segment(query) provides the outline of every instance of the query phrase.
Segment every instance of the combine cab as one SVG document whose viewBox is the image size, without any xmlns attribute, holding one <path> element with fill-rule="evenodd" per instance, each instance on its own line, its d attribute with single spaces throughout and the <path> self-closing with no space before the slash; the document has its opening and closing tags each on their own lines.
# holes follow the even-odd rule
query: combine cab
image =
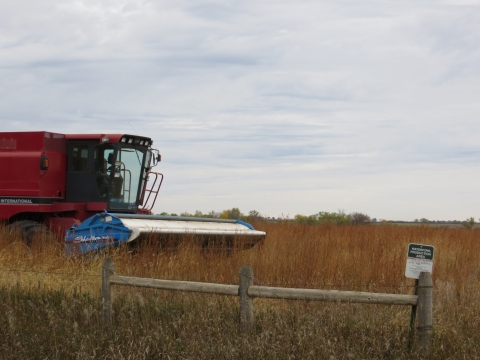
<svg viewBox="0 0 480 360">
<path fill-rule="evenodd" d="M 252 226 L 241 221 L 230 220 L 159 216 L 151 215 L 164 175 L 150 170 L 161 160 L 158 151 L 152 148 L 152 142 L 150 138 L 133 135 L 111 134 L 96 134 L 68 135 L 46 132 L 5 132 L 0 134 L 0 219 L 8 223 L 10 229 L 19 231 L 27 243 L 32 241 L 37 234 L 51 231 L 65 242 L 67 254 L 81 254 L 108 246 L 139 241 L 145 234 L 174 235 L 193 234 L 207 240 L 220 237 L 227 239 L 231 243 L 234 239 L 244 247 L 251 247 L 266 236 L 264 232 L 254 230 Z"/>
</svg>

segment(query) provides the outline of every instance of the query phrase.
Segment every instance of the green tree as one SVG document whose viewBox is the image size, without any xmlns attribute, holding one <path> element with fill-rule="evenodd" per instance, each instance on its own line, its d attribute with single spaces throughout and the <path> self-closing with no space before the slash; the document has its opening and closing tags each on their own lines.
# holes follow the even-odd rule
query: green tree
<svg viewBox="0 0 480 360">
<path fill-rule="evenodd" d="M 223 219 L 240 219 L 244 216 L 238 208 L 233 208 L 229 210 L 224 210 L 220 215 L 219 217 Z"/>
<path fill-rule="evenodd" d="M 342 211 L 337 212 L 339 213 L 331 212 L 320 212 L 314 216 L 316 217 L 316 218 L 319 223 L 328 223 L 328 222 L 337 224 L 338 225 L 342 225 L 351 223 L 349 217 Z"/>
<path fill-rule="evenodd" d="M 318 223 L 317 219 L 316 219 L 315 215 L 305 216 L 306 215 L 297 214 L 296 216 L 295 214 L 294 220 L 295 222 L 303 224 L 311 224 Z"/>
<path fill-rule="evenodd" d="M 299 214 L 295 215 L 294 220 L 296 223 L 314 224 L 331 223 L 341 225 L 350 223 L 350 219 L 342 210 L 337 213 L 333 212 L 319 212 L 319 213 L 307 216 Z"/>
</svg>

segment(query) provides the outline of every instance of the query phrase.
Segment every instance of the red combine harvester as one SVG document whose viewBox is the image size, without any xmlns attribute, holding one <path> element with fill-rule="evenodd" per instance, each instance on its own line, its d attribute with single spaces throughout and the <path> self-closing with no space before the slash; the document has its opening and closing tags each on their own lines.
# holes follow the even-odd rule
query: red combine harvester
<svg viewBox="0 0 480 360">
<path fill-rule="evenodd" d="M 67 254 L 81 254 L 107 246 L 136 241 L 144 234 L 176 235 L 191 234 L 209 239 L 221 237 L 229 239 L 239 239 L 245 247 L 252 246 L 265 237 L 265 233 L 254 229 L 251 225 L 239 220 L 206 219 L 200 218 L 152 215 L 151 211 L 154 206 L 164 175 L 150 170 L 161 160 L 158 150 L 152 149 L 152 139 L 143 136 L 120 134 L 62 134 L 42 131 L 38 132 L 0 132 L 0 221 L 6 222 L 12 231 L 18 231 L 28 244 L 37 235 L 52 232 L 65 241 Z"/>
</svg>

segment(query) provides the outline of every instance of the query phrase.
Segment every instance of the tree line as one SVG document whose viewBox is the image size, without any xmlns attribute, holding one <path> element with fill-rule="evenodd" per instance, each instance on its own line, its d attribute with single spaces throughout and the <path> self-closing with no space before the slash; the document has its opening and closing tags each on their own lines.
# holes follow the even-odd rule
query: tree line
<svg viewBox="0 0 480 360">
<path fill-rule="evenodd" d="M 160 215 L 169 216 L 177 216 L 192 217 L 207 218 L 230 219 L 236 219 L 248 221 L 256 220 L 273 221 L 292 221 L 296 223 L 307 224 L 318 224 L 331 223 L 339 225 L 347 225 L 345 224 L 357 225 L 368 224 L 376 221 L 376 219 L 372 219 L 366 214 L 359 212 L 354 212 L 347 214 L 343 211 L 333 212 L 321 212 L 311 215 L 296 214 L 292 220 L 288 217 L 272 218 L 261 215 L 257 210 L 252 210 L 245 214 L 240 211 L 239 208 L 235 207 L 231 209 L 220 211 L 222 212 L 211 211 L 207 213 L 203 213 L 198 210 L 193 213 L 183 212 L 179 214 L 162 212 Z"/>
<path fill-rule="evenodd" d="M 169 216 L 177 216 L 207 218 L 230 219 L 235 219 L 247 221 L 288 221 L 303 224 L 319 224 L 332 223 L 338 225 L 359 225 L 373 223 L 377 222 L 376 218 L 371 219 L 369 215 L 359 212 L 354 212 L 347 214 L 341 210 L 337 212 L 326 212 L 322 211 L 312 215 L 308 215 L 296 214 L 293 218 L 285 217 L 281 217 L 277 218 L 264 216 L 258 210 L 252 210 L 245 214 L 240 211 L 238 207 L 217 212 L 213 210 L 205 214 L 198 210 L 193 213 L 183 212 L 179 214 L 162 212 L 160 215 Z M 451 221 L 439 221 L 429 220 L 425 218 L 418 219 L 414 219 L 412 223 L 444 225 L 442 224 L 458 224 L 470 229 L 474 228 L 476 224 L 474 216 L 462 221 L 455 220 Z M 407 224 L 412 222 L 406 221 L 378 220 L 378 222 L 386 223 L 403 223 Z"/>
</svg>

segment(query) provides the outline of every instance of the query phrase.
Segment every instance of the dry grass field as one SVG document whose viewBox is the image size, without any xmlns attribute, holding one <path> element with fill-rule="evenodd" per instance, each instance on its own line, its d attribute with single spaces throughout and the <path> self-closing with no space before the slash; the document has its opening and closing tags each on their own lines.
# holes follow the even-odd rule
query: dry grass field
<svg viewBox="0 0 480 360">
<path fill-rule="evenodd" d="M 252 334 L 242 334 L 238 328 L 238 299 L 219 296 L 115 287 L 114 325 L 107 329 L 102 326 L 100 293 L 102 256 L 113 257 L 117 274 L 131 276 L 238 284 L 238 271 L 241 265 L 252 265 L 257 284 L 274 286 L 412 294 L 414 281 L 404 277 L 407 247 L 410 242 L 435 245 L 434 279 L 434 329 L 432 358 L 451 359 L 480 359 L 480 230 L 472 229 L 385 225 L 365 226 L 303 225 L 280 223 L 254 223 L 255 228 L 266 231 L 269 236 L 253 249 L 228 253 L 219 249 L 204 251 L 189 240 L 174 249 L 158 247 L 148 241 L 133 252 L 123 247 L 94 258 L 66 258 L 60 244 L 39 240 L 29 248 L 0 228 L 0 351 L 5 359 L 48 358 L 210 359 L 215 358 L 248 359 L 410 359 L 417 356 L 407 348 L 410 314 L 409 307 L 255 299 L 256 326 Z"/>
</svg>

